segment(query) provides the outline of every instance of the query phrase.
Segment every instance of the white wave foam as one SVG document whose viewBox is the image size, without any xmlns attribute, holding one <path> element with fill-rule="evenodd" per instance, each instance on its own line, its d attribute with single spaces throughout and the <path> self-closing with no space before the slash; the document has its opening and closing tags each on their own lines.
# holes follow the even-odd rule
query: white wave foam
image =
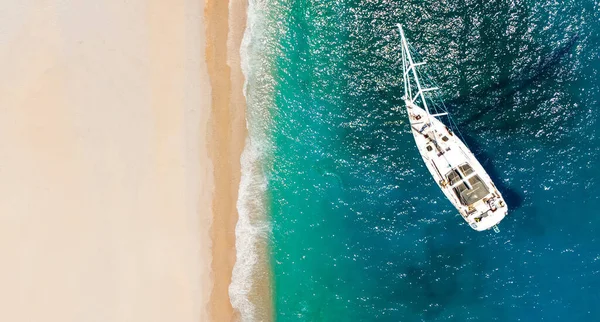
<svg viewBox="0 0 600 322">
<path fill-rule="evenodd" d="M 269 235 L 270 227 L 267 218 L 265 196 L 267 185 L 267 180 L 263 171 L 263 162 L 267 152 L 268 141 L 265 133 L 261 133 L 264 126 L 251 123 L 262 123 L 262 121 L 254 118 L 257 122 L 248 121 L 254 113 L 258 117 L 265 116 L 265 104 L 252 104 L 253 100 L 248 97 L 247 92 L 248 83 L 253 79 L 250 63 L 250 46 L 254 34 L 260 32 L 261 9 L 257 7 L 255 1 L 249 0 L 247 24 L 240 49 L 241 65 L 245 77 L 244 92 L 248 104 L 247 121 L 248 133 L 241 159 L 241 178 L 238 195 L 237 208 L 239 217 L 236 227 L 236 262 L 233 269 L 232 281 L 229 287 L 229 295 L 233 307 L 240 312 L 240 318 L 242 322 L 253 322 L 258 320 L 257 316 L 256 307 L 249 298 L 253 285 L 259 259 L 258 255 L 259 245 L 263 245 Z M 254 57 L 261 61 L 260 57 Z M 254 130 L 250 126 L 255 125 Z"/>
<path fill-rule="evenodd" d="M 233 271 L 232 280 L 229 290 L 232 306 L 240 312 L 241 321 L 256 321 L 256 306 L 248 299 L 253 286 L 253 278 L 256 273 L 258 262 L 258 247 L 269 235 L 270 227 L 265 217 L 265 195 L 267 186 L 266 179 L 260 171 L 261 152 L 249 136 L 246 142 L 246 146 L 242 156 L 242 174 L 237 205 L 239 217 L 236 227 L 236 261 Z"/>
</svg>

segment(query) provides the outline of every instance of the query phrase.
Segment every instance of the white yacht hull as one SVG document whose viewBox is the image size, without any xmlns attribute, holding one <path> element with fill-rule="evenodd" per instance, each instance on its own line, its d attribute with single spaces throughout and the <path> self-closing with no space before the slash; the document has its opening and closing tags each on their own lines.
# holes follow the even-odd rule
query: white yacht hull
<svg viewBox="0 0 600 322">
<path fill-rule="evenodd" d="M 503 198 L 484 169 L 466 145 L 440 121 L 436 117 L 448 114 L 447 113 L 431 114 L 428 105 L 428 100 L 433 103 L 430 96 L 424 94 L 439 89 L 435 87 L 423 87 L 416 68 L 427 63 L 423 62 L 415 63 L 401 25 L 398 25 L 402 42 L 402 58 L 404 89 L 404 98 L 412 132 L 419 151 L 434 180 L 449 200 L 453 204 L 470 227 L 478 231 L 483 231 L 493 228 L 498 233 L 497 224 L 507 215 L 507 206 Z"/>
<path fill-rule="evenodd" d="M 420 107 L 414 104 L 410 100 L 406 100 L 406 107 L 410 122 L 412 132 L 419 151 L 434 180 L 449 200 L 453 204 L 470 227 L 478 231 L 482 231 L 490 229 L 497 225 L 507 214 L 507 206 L 503 198 L 484 169 L 466 145 L 440 121 L 435 117 L 429 115 Z M 474 182 L 473 186 L 465 181 Z M 454 183 L 450 182 L 448 174 Z M 457 193 L 461 188 L 463 193 Z"/>
</svg>

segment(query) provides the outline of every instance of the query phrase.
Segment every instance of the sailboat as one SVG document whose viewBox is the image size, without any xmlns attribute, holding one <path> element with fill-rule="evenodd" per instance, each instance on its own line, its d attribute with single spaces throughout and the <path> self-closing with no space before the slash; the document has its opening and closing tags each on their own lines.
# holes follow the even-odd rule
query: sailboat
<svg viewBox="0 0 600 322">
<path fill-rule="evenodd" d="M 507 204 L 487 173 L 471 151 L 463 142 L 456 133 L 439 119 L 443 116 L 448 116 L 448 111 L 431 114 L 427 100 L 428 94 L 439 89 L 435 87 L 423 87 L 420 79 L 418 70 L 425 62 L 414 62 L 409 45 L 406 39 L 402 26 L 398 23 L 402 44 L 402 58 L 404 89 L 404 100 L 410 123 L 410 127 L 419 151 L 426 166 L 437 184 L 445 195 L 472 229 L 479 231 L 492 230 L 499 232 L 497 225 L 504 219 L 508 211 Z"/>
</svg>

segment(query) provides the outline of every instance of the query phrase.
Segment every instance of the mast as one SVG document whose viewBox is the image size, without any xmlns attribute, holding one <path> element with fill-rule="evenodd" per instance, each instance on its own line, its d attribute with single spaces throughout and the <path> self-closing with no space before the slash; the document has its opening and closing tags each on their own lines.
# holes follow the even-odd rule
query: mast
<svg viewBox="0 0 600 322">
<path fill-rule="evenodd" d="M 402 62 L 403 72 L 404 90 L 404 94 L 403 98 L 404 100 L 408 99 L 409 95 L 409 92 L 410 88 L 407 76 L 406 56 L 405 51 L 403 46 L 402 49 Z"/>
<path fill-rule="evenodd" d="M 422 89 L 415 67 L 420 65 L 424 65 L 426 62 L 414 63 L 414 62 L 408 46 L 408 43 L 405 37 L 403 29 L 401 24 L 397 24 L 400 31 L 402 44 L 403 68 L 403 73 L 405 85 L 405 99 L 410 99 L 412 104 L 419 96 L 423 102 L 423 106 L 429 118 L 430 115 L 427 103 L 425 99 L 424 92 L 427 91 L 435 90 L 438 88 L 428 88 Z M 410 92 L 410 86 L 409 82 L 410 78 L 408 75 L 410 70 L 412 70 L 412 74 L 414 79 L 417 86 L 418 91 L 416 95 L 412 96 Z"/>
<path fill-rule="evenodd" d="M 428 106 L 423 92 L 437 90 L 437 87 L 429 88 L 422 88 L 416 69 L 417 66 L 426 64 L 426 62 L 415 63 L 413 59 L 401 24 L 397 24 L 400 32 L 402 45 L 403 72 L 403 76 L 405 87 L 405 104 L 414 104 L 415 100 L 420 97 L 422 101 L 424 110 L 426 111 L 427 125 L 431 124 L 431 119 L 443 115 L 447 115 L 447 112 L 434 114 L 430 114 Z M 410 79 L 409 75 L 412 69 L 412 75 L 415 81 L 418 91 L 413 97 L 411 92 Z M 456 168 L 448 159 L 444 153 L 441 154 L 451 168 Z M 439 147 L 436 136 L 433 134 L 433 140 L 437 150 Z M 460 178 L 464 177 L 461 171 L 457 168 Z M 470 184 L 466 183 L 470 190 L 471 189 Z"/>
</svg>

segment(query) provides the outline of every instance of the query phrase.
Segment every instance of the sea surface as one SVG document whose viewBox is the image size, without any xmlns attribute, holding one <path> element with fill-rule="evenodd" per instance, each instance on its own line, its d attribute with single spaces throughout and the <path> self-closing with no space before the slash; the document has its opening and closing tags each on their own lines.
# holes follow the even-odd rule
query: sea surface
<svg viewBox="0 0 600 322">
<path fill-rule="evenodd" d="M 231 293 L 244 321 L 259 321 L 270 314 L 256 304 L 260 294 L 252 293 L 252 277 L 270 275 L 274 321 L 600 321 L 600 140 L 598 136 L 600 100 L 600 2 L 591 0 L 564 1 L 380 0 L 312 1 L 305 0 L 250 0 L 248 26 L 242 51 L 246 82 L 249 136 L 243 159 L 243 178 L 240 190 L 238 236 L 238 258 Z M 504 196 L 509 206 L 509 216 L 499 225 L 500 233 L 473 231 L 436 186 L 419 155 L 410 132 L 402 101 L 401 50 L 396 23 L 403 23 L 407 38 L 426 62 L 459 129 Z M 261 253 L 268 255 L 268 267 L 257 263 Z"/>
</svg>

